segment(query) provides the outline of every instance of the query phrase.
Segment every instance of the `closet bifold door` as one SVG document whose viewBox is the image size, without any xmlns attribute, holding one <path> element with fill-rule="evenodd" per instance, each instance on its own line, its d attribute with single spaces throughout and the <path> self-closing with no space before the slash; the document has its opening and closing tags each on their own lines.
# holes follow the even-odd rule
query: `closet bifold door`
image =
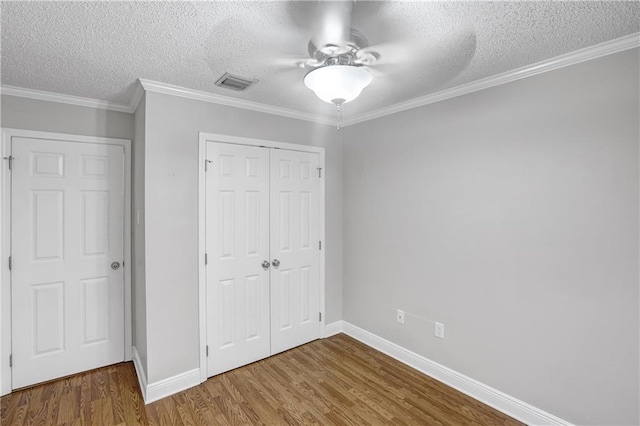
<svg viewBox="0 0 640 426">
<path fill-rule="evenodd" d="M 206 233 L 207 267 L 206 271 L 208 377 L 270 356 L 270 351 L 269 214 L 269 148 L 211 142 L 207 142 L 206 205 Z"/>
<path fill-rule="evenodd" d="M 318 172 L 319 162 L 319 154 L 278 149 L 271 149 L 270 226 L 271 282 L 271 353 L 275 354 L 319 338 L 320 329 L 319 306 L 320 266 L 319 245 L 320 219 L 319 211 L 320 181 Z"/>
</svg>

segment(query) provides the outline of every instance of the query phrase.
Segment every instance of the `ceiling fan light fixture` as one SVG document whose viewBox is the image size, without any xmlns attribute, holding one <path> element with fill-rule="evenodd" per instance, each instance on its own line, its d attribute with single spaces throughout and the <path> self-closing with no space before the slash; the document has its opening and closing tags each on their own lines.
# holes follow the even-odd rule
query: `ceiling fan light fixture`
<svg viewBox="0 0 640 426">
<path fill-rule="evenodd" d="M 368 86 L 372 80 L 371 74 L 365 68 L 352 65 L 327 65 L 315 69 L 306 74 L 304 80 L 304 84 L 316 94 L 318 98 L 328 103 L 334 104 L 338 106 L 351 101 L 358 97 L 364 88 Z"/>
</svg>

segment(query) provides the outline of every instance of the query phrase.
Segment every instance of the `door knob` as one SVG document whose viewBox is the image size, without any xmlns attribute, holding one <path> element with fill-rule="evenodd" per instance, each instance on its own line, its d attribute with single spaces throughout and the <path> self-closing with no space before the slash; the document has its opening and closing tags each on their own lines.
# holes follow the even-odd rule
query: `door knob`
<svg viewBox="0 0 640 426">
<path fill-rule="evenodd" d="M 277 269 L 279 267 L 280 263 L 281 262 L 277 259 L 274 259 L 272 262 L 273 267 Z"/>
<path fill-rule="evenodd" d="M 264 270 L 268 270 L 270 266 L 270 263 L 266 260 L 262 262 L 262 266 Z"/>
<path fill-rule="evenodd" d="M 118 262 L 112 262 L 111 267 L 114 270 L 118 270 L 120 266 L 120 263 Z"/>
</svg>

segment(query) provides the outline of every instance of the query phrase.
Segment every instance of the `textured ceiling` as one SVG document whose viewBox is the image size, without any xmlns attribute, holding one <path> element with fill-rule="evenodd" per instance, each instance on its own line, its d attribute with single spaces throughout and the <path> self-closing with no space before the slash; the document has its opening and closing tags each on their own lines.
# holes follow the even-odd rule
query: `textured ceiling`
<svg viewBox="0 0 640 426">
<path fill-rule="evenodd" d="M 1 84 L 104 100 L 125 104 L 129 102 L 137 77 L 310 113 L 334 117 L 332 106 L 321 102 L 302 83 L 306 71 L 295 67 L 297 60 L 308 58 L 307 43 L 315 33 L 326 6 L 321 2 L 8 2 L 1 2 L 2 43 Z M 371 69 L 374 80 L 358 99 L 345 106 L 347 117 L 405 101 L 530 64 L 565 53 L 640 31 L 640 2 L 558 2 L 536 1 L 532 2 L 356 2 L 351 25 L 362 32 L 381 54 L 380 62 Z M 259 83 L 240 93 L 216 87 L 214 83 L 225 71 L 258 79 Z"/>
</svg>

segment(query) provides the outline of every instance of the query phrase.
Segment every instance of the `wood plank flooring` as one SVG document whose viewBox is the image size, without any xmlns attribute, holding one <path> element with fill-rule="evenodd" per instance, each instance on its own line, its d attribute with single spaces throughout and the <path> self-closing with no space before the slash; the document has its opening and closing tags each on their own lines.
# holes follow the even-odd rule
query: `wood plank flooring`
<svg viewBox="0 0 640 426">
<path fill-rule="evenodd" d="M 241 424 L 290 425 L 306 424 L 345 425 L 519 425 L 522 424 L 452 389 L 341 333 L 328 339 L 319 340 L 264 360 L 212 378 L 198 386 L 145 406 L 141 396 L 132 363 L 123 363 L 84 373 L 15 392 L 0 399 L 2 425 L 233 425 Z"/>
</svg>

